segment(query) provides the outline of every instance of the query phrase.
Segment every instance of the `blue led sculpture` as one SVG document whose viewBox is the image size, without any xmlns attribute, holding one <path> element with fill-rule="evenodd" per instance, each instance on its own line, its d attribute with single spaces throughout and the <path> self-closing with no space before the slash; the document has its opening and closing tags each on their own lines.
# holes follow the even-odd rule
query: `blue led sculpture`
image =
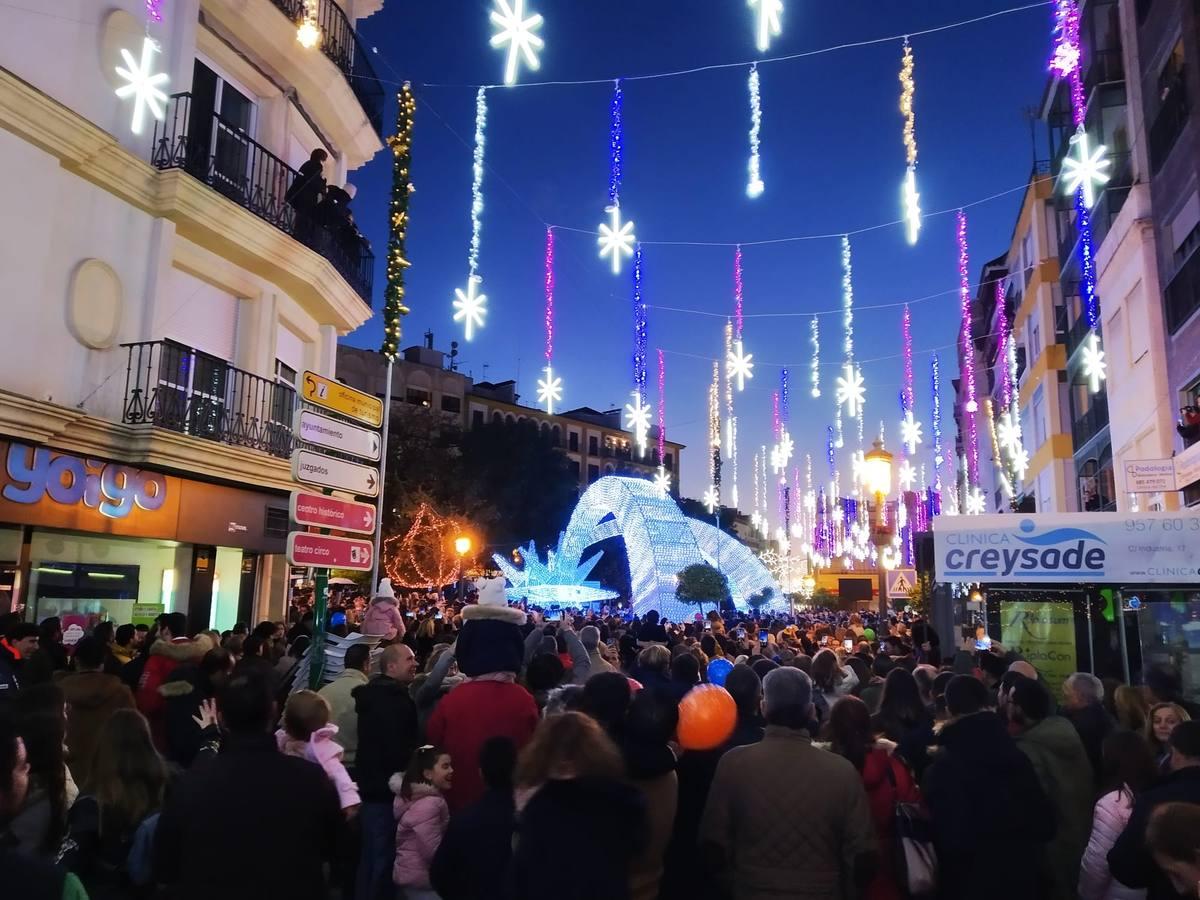
<svg viewBox="0 0 1200 900">
<path fill-rule="evenodd" d="M 509 586 L 505 591 L 508 601 L 515 603 L 524 600 L 535 606 L 563 606 L 580 607 L 617 598 L 619 593 L 604 588 L 598 581 L 588 581 L 587 577 L 603 555 L 602 550 L 580 563 L 580 556 L 563 553 L 563 536 L 560 536 L 558 547 L 547 552 L 547 562 L 541 563 L 533 541 L 518 551 L 524 561 L 524 569 L 519 569 L 501 554 L 494 554 L 493 559 L 508 581 Z"/>
<path fill-rule="evenodd" d="M 571 587 L 567 572 L 582 568 L 585 579 L 598 557 L 579 565 L 587 549 L 601 540 L 617 536 L 624 539 L 629 566 L 633 611 L 640 615 L 654 608 L 675 622 L 690 618 L 697 609 L 675 599 L 676 574 L 693 563 L 706 563 L 719 569 L 728 577 L 732 599 L 738 607 L 745 610 L 747 598 L 769 586 L 782 604 L 783 594 L 774 578 L 745 545 L 706 522 L 685 517 L 675 500 L 661 492 L 651 481 L 610 475 L 595 482 L 580 499 L 556 549 L 548 557 L 547 569 L 557 566 L 551 577 L 554 585 Z M 497 556 L 496 562 L 510 579 L 509 597 L 533 596 L 516 585 L 527 576 Z M 545 602 L 570 604 L 570 591 L 563 591 L 563 596 Z M 537 560 L 536 553 L 529 553 L 527 559 Z"/>
</svg>

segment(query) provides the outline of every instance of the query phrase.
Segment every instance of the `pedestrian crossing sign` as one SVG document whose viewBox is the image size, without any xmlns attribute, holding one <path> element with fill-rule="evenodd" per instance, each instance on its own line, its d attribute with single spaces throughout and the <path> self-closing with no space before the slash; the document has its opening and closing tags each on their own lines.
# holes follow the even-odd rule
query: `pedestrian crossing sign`
<svg viewBox="0 0 1200 900">
<path fill-rule="evenodd" d="M 915 569 L 895 569 L 887 572 L 887 587 L 888 599 L 908 599 L 910 592 L 916 584 L 916 574 Z"/>
</svg>

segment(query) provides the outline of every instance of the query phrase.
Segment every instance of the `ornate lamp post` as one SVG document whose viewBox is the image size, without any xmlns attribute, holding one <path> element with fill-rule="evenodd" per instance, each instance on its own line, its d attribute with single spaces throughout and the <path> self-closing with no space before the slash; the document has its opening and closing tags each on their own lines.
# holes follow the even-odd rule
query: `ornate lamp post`
<svg viewBox="0 0 1200 900">
<path fill-rule="evenodd" d="M 461 606 L 464 601 L 464 572 L 463 568 L 465 555 L 470 552 L 472 544 L 470 537 L 464 535 L 456 538 L 454 542 L 455 551 L 458 557 L 459 566 L 457 599 Z"/>
</svg>

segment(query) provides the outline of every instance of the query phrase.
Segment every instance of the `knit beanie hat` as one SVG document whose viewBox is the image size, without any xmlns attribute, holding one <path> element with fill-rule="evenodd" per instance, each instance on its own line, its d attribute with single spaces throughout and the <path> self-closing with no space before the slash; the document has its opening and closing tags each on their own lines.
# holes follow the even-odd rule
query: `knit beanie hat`
<svg viewBox="0 0 1200 900">
<path fill-rule="evenodd" d="M 372 598 L 372 602 L 384 600 L 389 600 L 395 602 L 396 597 L 391 583 L 390 578 L 383 578 L 380 582 L 378 588 Z"/>
<path fill-rule="evenodd" d="M 526 622 L 526 615 L 522 610 L 508 606 L 506 598 L 502 594 L 497 597 L 482 597 L 479 603 L 465 607 L 462 612 L 463 626 L 458 638 L 455 653 L 460 671 L 469 678 L 496 672 L 520 673 L 524 658 L 524 643 L 521 627 Z"/>
</svg>

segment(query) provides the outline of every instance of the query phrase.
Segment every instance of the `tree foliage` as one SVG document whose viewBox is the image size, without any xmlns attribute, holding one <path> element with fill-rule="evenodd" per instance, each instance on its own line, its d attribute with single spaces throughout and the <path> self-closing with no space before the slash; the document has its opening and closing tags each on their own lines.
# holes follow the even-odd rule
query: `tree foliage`
<svg viewBox="0 0 1200 900">
<path fill-rule="evenodd" d="M 763 606 L 770 604 L 774 598 L 774 590 L 770 587 L 766 587 L 760 592 L 750 595 L 746 601 L 751 608 L 757 611 Z"/>
<path fill-rule="evenodd" d="M 696 605 L 703 611 L 704 604 L 711 604 L 716 608 L 729 594 L 728 580 L 724 574 L 712 566 L 704 563 L 696 563 L 688 566 L 678 574 L 678 583 L 676 589 L 676 598 L 683 602 Z"/>
</svg>

